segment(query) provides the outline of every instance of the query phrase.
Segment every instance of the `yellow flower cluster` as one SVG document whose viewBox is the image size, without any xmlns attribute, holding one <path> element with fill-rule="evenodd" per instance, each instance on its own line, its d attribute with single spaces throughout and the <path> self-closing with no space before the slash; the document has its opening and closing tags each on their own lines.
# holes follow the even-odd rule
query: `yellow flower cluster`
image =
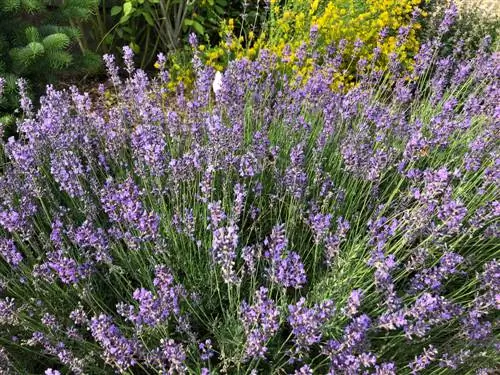
<svg viewBox="0 0 500 375">
<path fill-rule="evenodd" d="M 312 52 L 322 55 L 329 46 L 341 40 L 349 42 L 344 55 L 353 55 L 354 43 L 358 42 L 357 58 L 372 59 L 374 46 L 380 49 L 379 66 L 386 63 L 390 54 L 396 52 L 400 62 L 407 64 L 411 61 L 411 55 L 415 53 L 419 46 L 417 34 L 420 25 L 417 21 L 411 22 L 412 14 L 423 0 L 289 0 L 281 7 L 277 1 L 271 1 L 268 29 L 257 36 L 252 32 L 246 34 L 235 30 L 234 20 L 230 19 L 223 23 L 221 29 L 222 42 L 217 47 L 209 48 L 203 45 L 199 47 L 203 57 L 208 64 L 221 71 L 231 59 L 246 57 L 252 59 L 256 57 L 260 49 L 265 48 L 282 57 L 288 67 L 305 78 L 313 68 L 315 62 L 311 57 Z M 343 73 L 336 76 L 338 81 L 349 82 L 353 72 L 350 67 L 355 66 L 351 60 L 348 66 L 343 67 Z M 408 33 L 402 44 L 397 42 L 398 30 L 402 27 L 408 27 Z M 379 35 L 384 29 L 389 34 L 382 40 Z M 306 47 L 306 59 L 297 56 L 303 54 Z"/>
</svg>

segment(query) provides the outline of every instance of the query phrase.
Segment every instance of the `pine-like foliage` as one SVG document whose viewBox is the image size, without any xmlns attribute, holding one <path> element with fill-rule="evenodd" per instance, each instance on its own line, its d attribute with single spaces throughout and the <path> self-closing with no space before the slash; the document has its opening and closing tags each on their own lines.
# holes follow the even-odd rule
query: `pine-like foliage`
<svg viewBox="0 0 500 375">
<path fill-rule="evenodd" d="M 46 84 L 52 82 L 62 74 L 70 73 L 74 76 L 82 75 L 94 72 L 100 68 L 99 59 L 92 58 L 91 52 L 86 50 L 81 42 L 81 25 L 91 16 L 98 6 L 98 0 L 66 0 L 62 2 L 49 0 L 0 0 L 0 76 L 6 79 L 5 95 L 0 104 L 0 113 L 14 108 L 17 104 L 16 87 L 16 78 L 21 77 L 27 78 L 34 94 L 44 89 Z"/>
</svg>

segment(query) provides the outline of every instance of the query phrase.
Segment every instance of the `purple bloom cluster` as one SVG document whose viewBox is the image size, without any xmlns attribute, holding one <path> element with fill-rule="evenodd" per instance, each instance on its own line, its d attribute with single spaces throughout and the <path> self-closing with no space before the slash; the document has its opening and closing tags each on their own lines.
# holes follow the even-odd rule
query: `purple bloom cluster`
<svg viewBox="0 0 500 375">
<path fill-rule="evenodd" d="M 178 316 L 180 313 L 180 299 L 184 296 L 185 292 L 181 286 L 175 284 L 173 276 L 165 266 L 157 266 L 155 270 L 155 277 L 153 281 L 156 293 L 154 293 L 144 288 L 136 289 L 133 293 L 133 297 L 139 305 L 137 310 L 131 305 L 119 304 L 117 308 L 118 312 L 138 328 L 140 328 L 145 325 L 153 327 L 163 323 L 171 316 Z"/>
<path fill-rule="evenodd" d="M 433 327 L 449 321 L 458 316 L 462 313 L 462 309 L 458 306 L 445 299 L 444 297 L 433 295 L 429 293 L 423 293 L 411 306 L 402 308 L 393 312 L 389 312 L 381 315 L 378 321 L 378 327 L 391 330 L 394 329 L 403 328 L 405 335 L 409 338 L 426 336 Z"/>
<path fill-rule="evenodd" d="M 246 333 L 245 356 L 250 359 L 256 357 L 265 358 L 267 350 L 266 344 L 279 329 L 279 312 L 273 300 L 268 297 L 268 290 L 262 286 L 255 294 L 254 305 L 249 305 L 245 300 L 242 304 L 240 308 L 241 319 Z"/>
<path fill-rule="evenodd" d="M 0 300 L 0 324 L 5 325 L 15 325 L 18 321 L 17 309 L 14 298 L 7 297 Z"/>
<path fill-rule="evenodd" d="M 162 339 L 159 347 L 152 351 L 147 360 L 158 372 L 166 374 L 182 374 L 186 373 L 186 367 L 184 363 L 187 356 L 185 350 L 182 345 L 177 343 L 172 339 Z"/>
<path fill-rule="evenodd" d="M 230 62 L 224 72 L 216 73 L 193 51 L 194 84 L 177 83 L 178 77 L 167 72 L 167 57 L 158 55 L 159 76 L 153 77 L 134 67 L 132 49 L 124 48 L 122 73 L 111 55 L 103 57 L 112 87 L 101 86 L 91 94 L 48 87 L 38 107 L 28 100 L 26 82 L 19 82 L 22 116 L 17 122 L 17 136 L 0 142 L 0 372 L 9 367 L 32 373 L 31 352 L 49 360 L 38 372 L 179 374 L 188 373 L 391 374 L 451 371 L 464 374 L 496 365 L 500 277 L 496 243 L 500 232 L 498 190 L 500 160 L 497 145 L 500 92 L 498 87 L 499 55 L 482 48 L 473 59 L 463 60 L 459 42 L 450 56 L 440 50 L 440 39 L 423 43 L 411 70 L 402 66 L 399 51 L 389 55 L 387 71 L 378 68 L 382 50 L 373 48 L 374 61 L 356 59 L 355 53 L 370 46 L 342 40 L 325 48 L 303 44 L 294 57 L 288 45 L 281 57 L 311 70 L 306 78 L 281 69 L 279 57 L 263 49 L 254 60 L 242 59 Z M 336 85 L 342 63 L 351 57 L 356 85 Z M 393 37 L 399 48 L 412 30 L 383 30 L 379 39 Z M 449 30 L 457 9 L 451 7 L 440 27 L 441 35 Z M 311 25 L 311 39 L 317 38 L 317 26 Z M 343 302 L 337 315 L 332 300 Z"/>
<path fill-rule="evenodd" d="M 451 252 L 445 252 L 441 258 L 438 266 L 423 270 L 414 276 L 412 280 L 410 289 L 413 291 L 420 291 L 429 289 L 434 291 L 440 289 L 443 283 L 449 276 L 457 273 L 458 272 L 457 268 L 463 263 L 464 259 L 461 255 Z"/>
<path fill-rule="evenodd" d="M 328 300 L 309 308 L 305 306 L 306 302 L 305 298 L 302 297 L 295 305 L 289 305 L 288 307 L 289 313 L 288 322 L 292 329 L 294 344 L 294 355 L 303 355 L 310 349 L 312 345 L 320 342 L 322 335 L 322 330 L 326 322 L 331 319 L 335 311 L 332 301 Z"/>
<path fill-rule="evenodd" d="M 283 182 L 287 192 L 289 192 L 295 199 L 299 199 L 303 196 L 304 192 L 307 182 L 307 177 L 306 173 L 304 169 L 305 164 L 304 145 L 302 144 L 297 144 L 290 152 L 290 165 L 286 171 Z"/>
<path fill-rule="evenodd" d="M 101 192 L 101 200 L 104 211 L 112 222 L 119 224 L 121 228 L 116 228 L 113 234 L 119 238 L 121 237 L 130 240 L 148 240 L 153 238 L 157 235 L 159 224 L 159 218 L 156 213 L 147 211 L 140 199 L 140 191 L 131 178 L 127 178 L 123 183 L 117 184 L 110 180 L 106 181 L 106 185 Z M 134 230 L 138 232 L 138 236 L 133 234 Z"/>
<path fill-rule="evenodd" d="M 139 125 L 134 131 L 131 136 L 131 146 L 138 164 L 137 169 L 138 173 L 141 173 L 145 170 L 149 170 L 153 176 L 158 176 L 164 173 L 166 166 L 166 156 L 165 152 L 166 142 L 163 138 L 164 133 L 161 127 L 157 125 Z"/>
<path fill-rule="evenodd" d="M 125 337 L 117 326 L 113 322 L 112 318 L 103 314 L 99 316 L 92 318 L 89 325 L 91 333 L 94 338 L 100 345 L 103 349 L 103 357 L 106 362 L 113 365 L 122 372 L 134 365 L 137 361 L 137 357 L 140 350 L 140 343 L 134 339 L 129 339 Z"/>
<path fill-rule="evenodd" d="M 18 266 L 23 259 L 22 255 L 17 249 L 15 244 L 12 240 L 5 238 L 0 238 L 0 254 L 7 263 L 13 266 Z"/>
<path fill-rule="evenodd" d="M 218 228 L 213 232 L 212 251 L 214 262 L 221 266 L 222 276 L 226 283 L 236 283 L 238 280 L 235 270 L 236 250 L 238 243 L 238 228 L 234 225 L 230 225 L 230 226 Z"/>
<path fill-rule="evenodd" d="M 79 158 L 71 151 L 64 151 L 60 153 L 56 153 L 51 156 L 51 172 L 57 182 L 63 191 L 67 192 L 72 197 L 80 197 L 84 195 L 84 190 L 79 180 L 83 178 L 84 170 Z"/>
<path fill-rule="evenodd" d="M 273 228 L 271 235 L 263 242 L 267 249 L 264 255 L 269 259 L 270 263 L 269 273 L 271 280 L 286 288 L 291 287 L 296 288 L 300 288 L 307 282 L 307 278 L 304 266 L 299 255 L 293 251 L 286 252 L 288 241 L 286 237 L 284 225 L 278 225 Z"/>
</svg>

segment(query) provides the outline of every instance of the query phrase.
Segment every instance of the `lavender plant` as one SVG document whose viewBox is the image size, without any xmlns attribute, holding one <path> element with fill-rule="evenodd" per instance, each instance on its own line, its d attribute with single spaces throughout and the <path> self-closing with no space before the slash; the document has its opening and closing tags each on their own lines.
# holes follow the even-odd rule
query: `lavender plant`
<svg viewBox="0 0 500 375">
<path fill-rule="evenodd" d="M 333 46 L 305 83 L 278 70 L 277 57 L 263 50 L 256 61 L 238 60 L 230 64 L 215 95 L 210 88 L 216 71 L 198 63 L 196 88 L 188 94 L 180 84 L 174 92 L 168 91 L 163 56 L 159 56 L 160 75 L 151 77 L 133 66 L 129 48 L 123 52 L 127 70 L 123 78 L 111 55 L 105 58 L 116 100 L 110 105 L 103 86 L 95 99 L 75 88 L 60 92 L 49 86 L 37 112 L 26 97 L 21 101 L 25 117 L 18 123 L 20 137 L 1 144 L 0 213 L 0 372 L 8 374 L 221 374 L 348 374 L 487 373 L 498 364 L 498 317 L 500 285 L 498 200 L 499 162 L 497 138 L 500 124 L 499 55 L 482 48 L 473 60 L 462 61 L 458 49 L 452 57 L 439 58 L 440 40 L 436 39 L 422 46 L 411 71 L 392 63 L 390 72 L 378 71 L 370 61 L 358 65 L 358 86 L 348 91 L 331 91 L 343 49 Z"/>
</svg>

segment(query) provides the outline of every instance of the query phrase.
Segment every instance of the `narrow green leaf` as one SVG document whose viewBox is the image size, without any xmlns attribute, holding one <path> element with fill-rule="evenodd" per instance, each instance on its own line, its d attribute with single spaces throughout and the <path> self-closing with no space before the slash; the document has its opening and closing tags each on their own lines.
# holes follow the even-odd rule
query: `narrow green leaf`
<svg viewBox="0 0 500 375">
<path fill-rule="evenodd" d="M 150 26 L 154 26 L 154 22 L 152 16 L 151 18 L 151 14 L 147 12 L 142 12 L 143 16 L 146 21 Z"/>
</svg>

